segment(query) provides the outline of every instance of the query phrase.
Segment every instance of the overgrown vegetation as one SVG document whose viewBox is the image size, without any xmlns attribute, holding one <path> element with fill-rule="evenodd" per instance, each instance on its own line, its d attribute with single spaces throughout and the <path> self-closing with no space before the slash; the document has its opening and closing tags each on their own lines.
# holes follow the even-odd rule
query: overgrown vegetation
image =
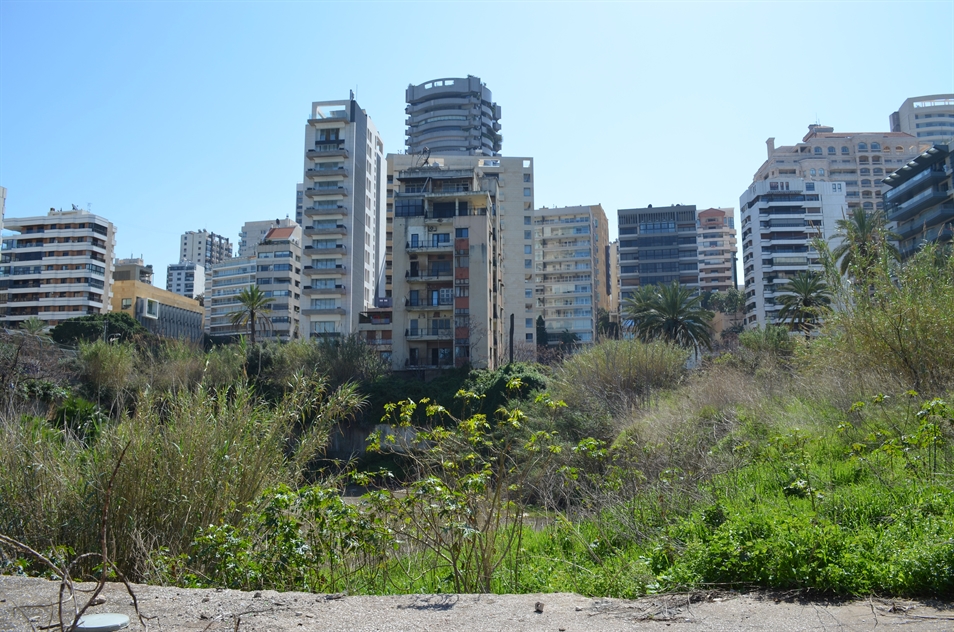
<svg viewBox="0 0 954 632">
<path fill-rule="evenodd" d="M 371 349 L 355 338 L 330 343 L 236 344 L 204 352 L 178 344 L 87 343 L 72 356 L 35 335 L 9 336 L 0 343 L 0 368 L 8 384 L 0 429 L 0 531 L 60 560 L 96 548 L 105 489 L 123 447 L 130 445 L 117 472 L 108 524 L 110 557 L 129 578 L 177 585 L 360 593 L 566 591 L 623 597 L 712 586 L 809 590 L 839 595 L 951 596 L 954 584 L 954 260 L 928 247 L 902 267 L 888 254 L 853 251 L 844 277 L 831 258 L 826 281 L 835 310 L 825 311 L 807 334 L 773 326 L 741 333 L 738 349 L 686 370 L 694 339 L 681 348 L 661 340 L 606 340 L 548 367 L 519 363 L 494 371 L 449 370 L 432 382 L 390 376 Z M 334 427 L 357 426 L 369 437 L 373 456 L 347 465 L 321 457 Z M 0 560 L 8 572 L 43 572 L 5 547 Z"/>
</svg>

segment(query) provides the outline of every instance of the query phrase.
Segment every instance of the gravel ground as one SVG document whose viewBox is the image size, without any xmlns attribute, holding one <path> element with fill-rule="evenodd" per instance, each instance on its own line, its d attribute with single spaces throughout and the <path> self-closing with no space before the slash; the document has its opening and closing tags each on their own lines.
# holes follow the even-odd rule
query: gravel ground
<svg viewBox="0 0 954 632">
<path fill-rule="evenodd" d="M 806 601 L 791 595 L 759 593 L 741 594 L 730 592 L 656 596 L 632 601 L 588 598 L 573 594 L 513 595 L 410 595 L 389 597 L 330 595 L 266 591 L 254 593 L 231 590 L 193 590 L 140 585 L 132 585 L 146 625 L 137 622 L 131 598 L 123 584 L 107 584 L 102 594 L 104 602 L 89 609 L 89 613 L 115 612 L 128 614 L 133 622 L 127 630 L 213 630 L 278 632 L 305 630 L 331 630 L 343 632 L 429 631 L 434 632 L 547 631 L 557 632 L 676 631 L 787 631 L 902 629 L 909 631 L 954 631 L 954 602 L 923 602 L 875 599 L 844 602 Z M 58 597 L 59 584 L 35 578 L 0 576 L 0 627 L 1 631 L 50 629 L 55 619 L 52 605 Z M 77 584 L 77 600 L 85 604 L 95 584 Z"/>
</svg>

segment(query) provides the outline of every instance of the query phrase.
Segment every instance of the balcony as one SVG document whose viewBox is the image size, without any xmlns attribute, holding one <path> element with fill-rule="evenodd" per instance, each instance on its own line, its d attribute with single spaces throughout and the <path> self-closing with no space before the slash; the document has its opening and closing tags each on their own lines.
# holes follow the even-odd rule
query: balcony
<svg viewBox="0 0 954 632">
<path fill-rule="evenodd" d="M 347 253 L 347 246 L 343 244 L 338 244 L 333 247 L 317 247 L 313 245 L 308 245 L 304 247 L 303 251 L 310 255 L 320 255 L 324 254 L 331 255 L 339 255 Z"/>
<path fill-rule="evenodd" d="M 409 310 L 420 310 L 443 309 L 449 309 L 453 307 L 453 298 L 435 300 L 431 298 L 426 299 L 422 298 L 417 299 L 405 298 L 404 305 Z"/>
<path fill-rule="evenodd" d="M 332 144 L 317 144 L 315 148 L 309 149 L 306 153 L 306 157 L 310 159 L 329 157 L 336 157 L 349 158 L 349 151 L 341 145 L 335 146 Z"/>
<path fill-rule="evenodd" d="M 912 218 L 922 211 L 933 206 L 938 205 L 950 199 L 952 195 L 952 191 L 940 191 L 932 188 L 924 191 L 914 196 L 908 200 L 900 204 L 887 203 L 887 220 L 900 222 Z"/>
<path fill-rule="evenodd" d="M 421 329 L 405 329 L 405 338 L 413 340 L 441 340 L 452 339 L 454 336 L 454 328 L 425 328 Z"/>
<path fill-rule="evenodd" d="M 433 252 L 442 253 L 451 252 L 453 249 L 453 243 L 449 241 L 442 242 L 431 241 L 422 243 L 418 242 L 406 242 L 406 251 L 410 253 L 418 253 Z"/>
<path fill-rule="evenodd" d="M 333 227 L 308 227 L 304 228 L 303 232 L 305 236 L 336 235 L 347 235 L 348 227 L 344 225 L 337 225 Z"/>
<path fill-rule="evenodd" d="M 332 287 L 314 287 L 309 285 L 302 287 L 302 295 L 307 296 L 336 295 L 344 295 L 346 292 L 346 287 L 342 284 L 337 284 Z"/>
<path fill-rule="evenodd" d="M 890 198 L 893 200 L 906 197 L 914 193 L 919 189 L 937 184 L 947 178 L 950 174 L 942 170 L 926 169 L 925 170 L 906 181 L 890 189 Z"/>
<path fill-rule="evenodd" d="M 314 187 L 305 189 L 305 196 L 312 198 L 330 195 L 338 195 L 346 197 L 348 196 L 348 188 L 341 186 L 337 186 L 333 187 Z"/>
<path fill-rule="evenodd" d="M 309 169 L 305 171 L 305 176 L 308 178 L 333 177 L 347 177 L 349 174 L 348 170 L 344 167 L 340 167 L 335 169 Z"/>
<path fill-rule="evenodd" d="M 405 274 L 406 281 L 410 283 L 417 282 L 450 281 L 453 277 L 453 269 L 449 267 L 445 268 L 431 268 L 426 270 L 414 272 L 408 271 Z"/>
<path fill-rule="evenodd" d="M 342 215 L 347 214 L 348 208 L 341 205 L 334 205 L 336 206 L 326 207 L 327 206 L 319 207 L 315 206 L 303 208 L 303 214 L 305 217 L 309 217 L 325 215 Z"/>
<path fill-rule="evenodd" d="M 944 224 L 954 223 L 954 204 L 945 204 L 919 217 L 908 225 L 903 228 L 899 226 L 895 231 L 904 239 L 927 232 L 933 227 Z"/>
<path fill-rule="evenodd" d="M 332 308 L 322 308 L 302 307 L 301 312 L 304 316 L 327 315 L 346 315 L 346 310 L 340 307 Z"/>
</svg>

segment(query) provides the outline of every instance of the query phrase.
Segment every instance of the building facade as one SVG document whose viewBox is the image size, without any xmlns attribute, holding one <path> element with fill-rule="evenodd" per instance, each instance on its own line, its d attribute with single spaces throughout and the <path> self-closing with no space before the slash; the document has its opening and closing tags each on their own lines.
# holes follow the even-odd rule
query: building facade
<svg viewBox="0 0 954 632">
<path fill-rule="evenodd" d="M 303 294 L 306 310 L 303 314 L 302 329 L 312 337 L 349 335 L 357 330 L 359 313 L 374 307 L 384 242 L 385 205 L 384 200 L 385 164 L 382 141 L 370 117 L 355 101 L 352 94 L 349 100 L 314 102 L 305 130 L 304 205 L 302 212 L 303 242 Z M 331 310 L 311 306 L 313 301 L 326 306 L 330 299 L 335 304 Z"/>
<path fill-rule="evenodd" d="M 0 260 L 0 292 L 6 291 L 6 301 L 0 313 L 0 323 L 9 327 L 34 316 L 53 326 L 64 319 L 109 311 L 114 264 L 115 228 L 107 219 L 75 208 L 69 211 L 52 210 L 45 216 L 6 219 L 4 228 L 20 234 L 3 239 L 3 248 Z"/>
<path fill-rule="evenodd" d="M 809 131 L 797 145 L 776 147 L 774 137 L 767 140 L 767 159 L 756 172 L 753 181 L 760 181 L 802 178 L 811 181 L 844 182 L 846 201 L 849 209 L 860 207 L 868 211 L 883 210 L 881 180 L 919 154 L 919 140 L 912 135 L 901 132 L 835 133 L 832 127 L 809 124 Z"/>
<path fill-rule="evenodd" d="M 477 368 L 495 368 L 501 360 L 504 325 L 498 207 L 499 174 L 485 172 L 470 159 L 460 164 L 413 164 L 414 156 L 390 156 L 393 218 L 391 225 L 393 247 L 391 272 L 392 302 L 392 366 L 395 370 L 443 368 L 470 364 Z"/>
<path fill-rule="evenodd" d="M 126 313 L 132 316 L 149 331 L 159 337 L 185 340 L 194 343 L 202 343 L 204 330 L 204 308 L 196 301 L 156 287 L 149 283 L 139 280 L 138 275 L 130 275 L 130 279 L 119 279 L 120 272 L 117 268 L 117 279 L 113 284 L 113 294 L 111 302 L 111 311 Z"/>
<path fill-rule="evenodd" d="M 188 231 L 181 236 L 180 243 L 179 263 L 194 262 L 202 265 L 208 270 L 211 266 L 231 258 L 233 254 L 231 242 L 226 237 L 204 230 L 198 231 Z"/>
<path fill-rule="evenodd" d="M 277 227 L 289 227 L 298 223 L 287 217 L 283 219 L 252 221 L 244 223 L 239 235 L 238 257 L 245 257 L 255 256 L 257 247 L 262 241 L 270 230 Z"/>
<path fill-rule="evenodd" d="M 268 337 L 285 341 L 299 338 L 301 329 L 301 282 L 302 228 L 294 223 L 292 225 L 272 228 L 257 246 L 256 284 L 271 301 L 268 305 L 271 327 L 267 333 Z"/>
<path fill-rule="evenodd" d="M 167 265 L 166 290 L 185 297 L 193 299 L 206 294 L 206 271 L 203 265 L 191 262 Z"/>
<path fill-rule="evenodd" d="M 113 281 L 122 281 L 135 280 L 142 283 L 152 285 L 154 278 L 154 271 L 152 265 L 146 265 L 142 258 L 129 258 L 125 259 L 115 259 L 114 266 Z"/>
<path fill-rule="evenodd" d="M 737 288 L 736 273 L 736 260 L 738 250 L 733 208 L 711 208 L 698 212 L 698 222 L 699 287 L 701 292 L 714 291 L 724 291 Z"/>
<path fill-rule="evenodd" d="M 501 108 L 492 99 L 491 91 L 476 77 L 437 79 L 417 85 L 409 85 L 406 91 L 406 146 L 408 154 L 423 154 L 427 150 L 433 155 L 462 155 L 497 156 L 501 150 L 502 138 L 500 131 Z"/>
<path fill-rule="evenodd" d="M 291 340 L 301 336 L 301 256 L 301 226 L 295 225 L 272 228 L 256 247 L 257 256 L 236 258 L 214 265 L 211 272 L 210 290 L 205 300 L 209 313 L 208 333 L 214 337 L 248 335 L 248 326 L 238 326 L 232 323 L 233 314 L 244 309 L 238 299 L 238 294 L 252 286 L 257 286 L 270 301 L 266 306 L 268 313 L 258 318 L 256 338 L 262 340 Z"/>
<path fill-rule="evenodd" d="M 917 138 L 920 143 L 937 143 L 951 145 L 954 141 L 954 94 L 937 94 L 910 98 L 905 100 L 898 110 L 890 116 L 890 128 L 892 132 L 901 132 L 909 134 Z"/>
<path fill-rule="evenodd" d="M 811 181 L 801 178 L 780 178 L 755 182 L 740 196 L 741 236 L 743 249 L 744 286 L 746 301 L 746 326 L 750 328 L 779 323 L 778 311 L 781 307 L 778 298 L 785 293 L 786 281 L 800 272 L 821 269 L 818 253 L 810 243 L 815 237 L 830 241 L 837 231 L 837 221 L 848 214 L 845 183 Z M 831 243 L 833 249 L 838 243 Z"/>
<path fill-rule="evenodd" d="M 543 316 L 549 340 L 554 345 L 561 343 L 561 335 L 572 335 L 576 341 L 587 344 L 597 341 L 597 318 L 600 308 L 610 314 L 613 310 L 610 268 L 607 255 L 609 246 L 608 225 L 605 213 L 600 205 L 536 209 L 534 213 L 534 260 L 535 286 L 534 295 L 537 313 Z M 527 325 L 534 325 L 533 316 L 527 316 Z"/>
<path fill-rule="evenodd" d="M 650 207 L 619 210 L 619 273 L 621 302 L 629 298 L 642 286 L 668 283 L 675 281 L 692 288 L 699 288 L 699 262 L 697 239 L 697 213 L 695 205 L 673 205 L 669 207 Z"/>
<path fill-rule="evenodd" d="M 884 180 L 885 185 L 891 187 L 883 194 L 891 230 L 900 236 L 899 249 L 903 259 L 911 258 L 923 242 L 951 242 L 954 225 L 954 184 L 951 146 L 935 144 Z"/>
</svg>

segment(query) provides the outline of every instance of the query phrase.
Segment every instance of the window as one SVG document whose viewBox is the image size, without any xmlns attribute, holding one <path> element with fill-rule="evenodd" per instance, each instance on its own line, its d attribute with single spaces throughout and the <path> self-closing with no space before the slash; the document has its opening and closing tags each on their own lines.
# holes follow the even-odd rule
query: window
<svg viewBox="0 0 954 632">
<path fill-rule="evenodd" d="M 524 253 L 527 254 L 527 255 L 532 254 L 532 246 L 530 245 L 525 245 L 524 248 Z"/>
<path fill-rule="evenodd" d="M 530 216 L 524 216 L 524 225 L 531 225 L 532 223 L 532 217 Z"/>
<path fill-rule="evenodd" d="M 527 333 L 526 336 L 526 341 L 529 342 L 533 342 L 534 333 Z"/>
<path fill-rule="evenodd" d="M 532 237 L 531 231 L 529 230 L 525 230 L 524 233 L 524 239 L 531 239 Z"/>
<path fill-rule="evenodd" d="M 459 239 L 468 238 L 469 234 L 469 229 L 465 227 L 463 228 L 456 228 L 455 233 L 455 237 Z"/>
<path fill-rule="evenodd" d="M 858 151 L 867 151 L 867 144 L 865 143 L 859 143 L 857 147 L 858 149 Z"/>
<path fill-rule="evenodd" d="M 830 145 L 827 149 L 827 153 L 830 155 L 832 155 L 836 154 L 836 151 L 835 147 L 831 146 Z"/>
<path fill-rule="evenodd" d="M 525 298 L 532 298 L 533 292 L 533 290 L 528 288 L 528 289 L 525 290 Z"/>
<path fill-rule="evenodd" d="M 130 298 L 123 298 L 121 302 L 121 308 L 125 310 L 130 308 L 132 304 L 132 299 Z"/>
<path fill-rule="evenodd" d="M 146 316 L 152 318 L 158 318 L 159 312 L 159 302 L 152 299 L 146 299 Z"/>
<path fill-rule="evenodd" d="M 814 154 L 819 155 L 821 155 L 823 151 L 821 147 L 816 147 L 818 146 L 814 147 Z"/>
<path fill-rule="evenodd" d="M 527 269 L 532 268 L 532 260 L 530 259 L 525 259 L 524 262 L 524 267 L 527 268 Z"/>
<path fill-rule="evenodd" d="M 811 176 L 815 176 L 816 175 L 816 171 L 813 167 L 811 170 L 810 168 L 810 174 Z"/>
<path fill-rule="evenodd" d="M 846 145 L 841 148 L 841 152 L 844 156 L 845 155 L 849 154 L 849 149 Z"/>
<path fill-rule="evenodd" d="M 880 151 L 881 147 L 879 143 L 875 142 L 871 143 L 871 150 L 874 151 Z"/>
<path fill-rule="evenodd" d="M 813 182 L 809 182 L 805 183 L 805 190 L 808 191 L 814 191 L 815 189 L 815 183 Z"/>
<path fill-rule="evenodd" d="M 531 181 L 531 174 L 527 173 L 524 173 L 523 176 L 523 181 L 526 183 L 530 183 Z"/>
<path fill-rule="evenodd" d="M 532 189 L 527 187 L 525 187 L 524 190 L 524 196 L 527 197 L 528 197 L 532 196 Z"/>
</svg>

